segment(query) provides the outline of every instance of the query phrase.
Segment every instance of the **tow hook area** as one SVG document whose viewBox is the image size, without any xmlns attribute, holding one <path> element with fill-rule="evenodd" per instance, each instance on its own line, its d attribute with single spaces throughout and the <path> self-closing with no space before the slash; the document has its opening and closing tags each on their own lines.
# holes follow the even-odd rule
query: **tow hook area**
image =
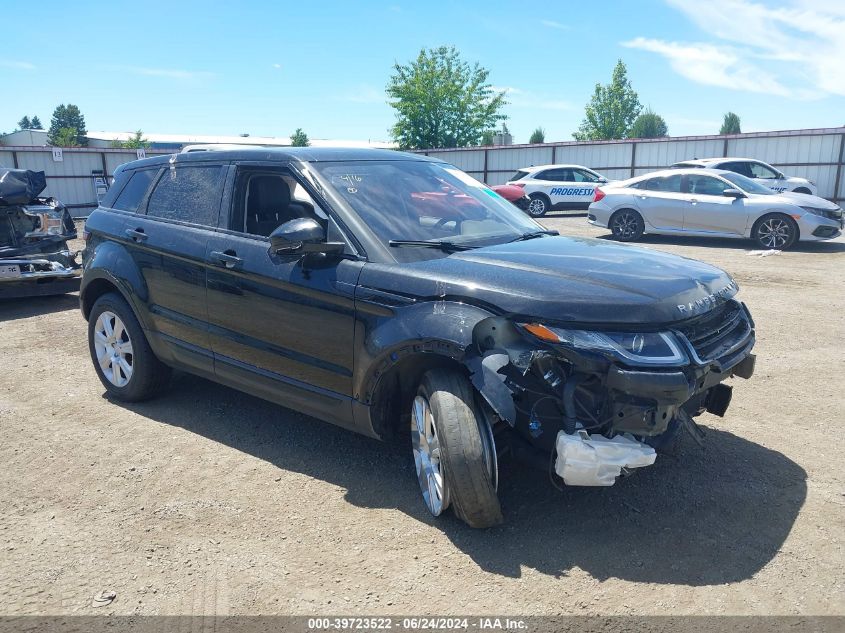
<svg viewBox="0 0 845 633">
<path fill-rule="evenodd" d="M 582 429 L 571 435 L 563 431 L 559 432 L 556 439 L 556 452 L 555 471 L 563 480 L 565 484 L 572 486 L 612 486 L 623 469 L 641 468 L 655 463 L 656 455 L 655 449 L 638 441 L 631 434 L 617 435 L 611 439 L 597 434 L 589 434 Z"/>
</svg>

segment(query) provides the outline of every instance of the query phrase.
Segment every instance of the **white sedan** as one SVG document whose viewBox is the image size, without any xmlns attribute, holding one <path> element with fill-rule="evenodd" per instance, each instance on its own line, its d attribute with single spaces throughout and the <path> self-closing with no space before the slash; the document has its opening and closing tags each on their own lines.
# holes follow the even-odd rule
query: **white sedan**
<svg viewBox="0 0 845 633">
<path fill-rule="evenodd" d="M 507 184 L 522 187 L 531 201 L 526 211 L 533 217 L 541 217 L 551 210 L 586 210 L 593 200 L 595 189 L 599 186 L 608 182 L 606 177 L 586 167 L 578 165 L 543 165 L 519 169 Z"/>
<path fill-rule="evenodd" d="M 598 189 L 587 215 L 588 223 L 610 229 L 615 239 L 622 241 L 635 241 L 645 233 L 668 235 L 708 236 L 727 238 L 751 238 L 763 249 L 787 249 L 799 240 L 813 241 L 833 239 L 839 236 L 845 224 L 842 209 L 834 203 L 812 195 L 791 192 L 777 193 L 755 181 L 730 171 L 706 169 L 672 169 L 647 174 Z"/>
<path fill-rule="evenodd" d="M 770 188 L 777 193 L 792 192 L 804 194 L 818 195 L 816 183 L 804 178 L 787 176 L 774 167 L 764 162 L 755 159 L 726 157 L 724 158 L 716 158 L 696 159 L 679 162 L 671 166 L 675 168 L 703 168 L 725 170 L 740 174 Z"/>
</svg>

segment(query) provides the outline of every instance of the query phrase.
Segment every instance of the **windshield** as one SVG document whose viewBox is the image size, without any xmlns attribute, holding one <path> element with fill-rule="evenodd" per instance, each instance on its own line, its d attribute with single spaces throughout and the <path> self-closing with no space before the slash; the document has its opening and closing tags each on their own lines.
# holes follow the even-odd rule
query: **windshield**
<svg viewBox="0 0 845 633">
<path fill-rule="evenodd" d="M 746 193 L 762 195 L 774 195 L 775 192 L 771 189 L 765 186 L 760 184 L 749 178 L 740 174 L 731 172 L 727 173 L 721 173 L 720 176 L 734 184 L 740 189 Z"/>
<path fill-rule="evenodd" d="M 388 246 L 393 241 L 445 241 L 465 247 L 483 246 L 507 242 L 527 233 L 544 230 L 543 228 L 510 203 L 487 187 L 451 165 L 424 161 L 397 160 L 391 161 L 314 162 L 309 165 L 325 187 L 334 191 L 362 220 L 379 241 Z M 395 245 L 390 251 L 398 261 L 409 261 L 439 256 L 432 249 L 400 248 Z"/>
</svg>

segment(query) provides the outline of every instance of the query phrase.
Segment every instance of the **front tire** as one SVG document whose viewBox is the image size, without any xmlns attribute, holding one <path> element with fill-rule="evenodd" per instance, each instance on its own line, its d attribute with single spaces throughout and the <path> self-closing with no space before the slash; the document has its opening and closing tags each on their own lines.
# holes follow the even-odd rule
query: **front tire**
<svg viewBox="0 0 845 633">
<path fill-rule="evenodd" d="M 616 212 L 612 215 L 608 224 L 614 239 L 618 241 L 627 242 L 635 241 L 641 238 L 645 231 L 644 221 L 641 215 L 637 212 L 631 209 L 623 209 Z"/>
<path fill-rule="evenodd" d="M 543 194 L 535 193 L 529 195 L 530 201 L 528 205 L 527 212 L 533 217 L 537 218 L 545 216 L 551 207 L 551 202 L 549 198 Z"/>
<path fill-rule="evenodd" d="M 161 392 L 169 381 L 171 370 L 155 356 L 132 309 L 122 296 L 115 293 L 107 293 L 97 299 L 88 317 L 88 328 L 89 350 L 97 375 L 110 396 L 122 401 L 135 402 L 151 398 Z"/>
<path fill-rule="evenodd" d="M 798 227 L 793 219 L 783 214 L 769 214 L 760 218 L 755 224 L 752 230 L 752 237 L 759 246 L 765 249 L 787 250 L 797 241 L 799 232 Z"/>
<path fill-rule="evenodd" d="M 499 524 L 503 520 L 495 486 L 495 446 L 491 446 L 485 425 L 490 424 L 477 408 L 470 383 L 460 372 L 448 369 L 434 369 L 424 375 L 412 405 L 411 426 L 411 439 L 418 481 L 426 506 L 434 516 L 438 516 L 451 505 L 457 516 L 473 528 L 484 528 Z"/>
</svg>

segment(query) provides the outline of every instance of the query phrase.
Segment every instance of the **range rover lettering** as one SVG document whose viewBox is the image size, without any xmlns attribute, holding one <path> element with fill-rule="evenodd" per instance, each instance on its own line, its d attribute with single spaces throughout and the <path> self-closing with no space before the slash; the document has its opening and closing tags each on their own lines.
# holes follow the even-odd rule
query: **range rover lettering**
<svg viewBox="0 0 845 633">
<path fill-rule="evenodd" d="M 503 521 L 497 494 L 500 461 L 517 459 L 540 465 L 568 485 L 609 486 L 620 476 L 654 463 L 657 449 L 681 429 L 700 435 L 693 418 L 705 412 L 724 416 L 731 399 L 730 377 L 750 378 L 754 368 L 755 326 L 732 278 L 722 270 L 700 262 L 622 244 L 558 236 L 461 171 L 439 160 L 391 151 L 299 148 L 192 152 L 137 161 L 120 167 L 103 205 L 89 216 L 80 303 L 88 325 L 90 354 L 98 376 L 112 398 L 135 401 L 155 396 L 166 386 L 171 368 L 186 370 L 379 440 L 405 434 L 424 504 L 434 516 L 451 509 L 470 526 L 487 527 Z"/>
</svg>

